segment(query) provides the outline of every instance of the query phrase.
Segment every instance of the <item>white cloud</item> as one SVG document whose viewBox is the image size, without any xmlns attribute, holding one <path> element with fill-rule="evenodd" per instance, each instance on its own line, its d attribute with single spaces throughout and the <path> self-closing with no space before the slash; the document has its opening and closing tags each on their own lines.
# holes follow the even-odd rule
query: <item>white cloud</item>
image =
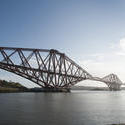
<svg viewBox="0 0 125 125">
<path fill-rule="evenodd" d="M 114 53 L 117 57 L 118 56 L 125 56 L 125 38 L 121 38 L 119 41 L 119 42 L 116 48 L 118 50 L 114 51 Z"/>
<path fill-rule="evenodd" d="M 115 52 L 116 55 L 121 56 L 125 56 L 125 52 L 119 51 L 120 52 Z"/>
<path fill-rule="evenodd" d="M 122 38 L 120 41 L 120 47 L 124 52 L 125 50 L 125 38 Z"/>
<path fill-rule="evenodd" d="M 119 42 L 114 42 L 116 43 L 112 42 L 110 44 L 109 42 L 109 47 L 112 49 L 119 49 L 120 47 Z"/>
<path fill-rule="evenodd" d="M 93 53 L 89 55 L 84 59 L 80 61 L 80 65 L 87 71 L 94 76 L 101 77 L 103 77 L 111 73 L 117 74 L 120 79 L 121 79 L 121 81 L 125 82 L 125 73 L 124 69 L 125 65 L 125 38 L 123 38 L 119 40 L 119 43 L 114 44 L 110 44 L 113 46 L 110 46 L 111 50 L 111 51 L 109 54 L 108 52 L 102 53 Z M 95 84 L 95 83 L 90 81 L 90 82 L 86 82 L 86 83 L 90 83 L 91 82 L 91 83 Z"/>
<path fill-rule="evenodd" d="M 122 62 L 121 60 L 117 61 L 107 60 L 106 62 L 102 61 L 92 60 L 84 60 L 83 62 L 82 60 L 80 65 L 88 72 L 95 77 L 99 77 L 101 78 L 107 75 L 112 73 L 117 74 L 119 78 L 120 78 L 122 82 L 125 82 L 125 73 L 123 68 L 125 67 L 125 61 Z M 81 85 L 90 85 L 91 82 L 91 85 L 98 86 L 104 86 L 106 85 L 100 82 L 87 81 L 87 82 L 85 81 L 84 83 L 84 81 L 79 84 Z"/>
<path fill-rule="evenodd" d="M 100 61 L 101 60 L 103 60 L 105 55 L 104 53 L 97 53 L 90 55 Z"/>
</svg>

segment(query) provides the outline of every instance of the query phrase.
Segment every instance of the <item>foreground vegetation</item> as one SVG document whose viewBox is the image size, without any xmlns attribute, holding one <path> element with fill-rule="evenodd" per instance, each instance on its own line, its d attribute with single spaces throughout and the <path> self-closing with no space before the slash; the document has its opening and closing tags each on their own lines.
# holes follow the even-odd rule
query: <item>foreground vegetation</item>
<svg viewBox="0 0 125 125">
<path fill-rule="evenodd" d="M 9 82 L 5 80 L 0 80 L 0 92 L 18 92 L 27 91 L 27 88 L 23 86 L 19 83 L 10 81 Z"/>
</svg>

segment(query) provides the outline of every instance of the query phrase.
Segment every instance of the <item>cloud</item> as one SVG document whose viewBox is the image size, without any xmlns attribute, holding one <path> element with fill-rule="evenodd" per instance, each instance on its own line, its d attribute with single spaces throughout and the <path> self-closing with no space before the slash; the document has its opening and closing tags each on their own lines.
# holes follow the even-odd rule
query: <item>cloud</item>
<svg viewBox="0 0 125 125">
<path fill-rule="evenodd" d="M 94 53 L 96 54 L 92 54 L 91 57 L 95 58 L 100 61 L 101 60 L 103 60 L 105 55 L 104 53 Z"/>
<path fill-rule="evenodd" d="M 119 51 L 120 52 L 115 52 L 116 55 L 121 56 L 125 56 L 125 52 Z"/>
<path fill-rule="evenodd" d="M 108 60 L 104 62 L 105 61 L 92 60 L 88 59 L 90 60 L 85 60 L 81 61 L 81 64 L 80 64 L 83 68 L 84 69 L 93 76 L 96 77 L 98 77 L 103 78 L 103 77 L 112 73 L 117 74 L 117 75 L 121 80 L 124 84 L 125 82 L 125 74 L 124 69 L 123 69 L 125 65 L 125 61 L 117 60 L 119 61 L 115 60 L 117 61 Z M 94 86 L 105 86 L 105 84 L 100 82 L 88 81 L 83 81 L 79 84 L 77 85 Z"/>
<path fill-rule="evenodd" d="M 101 77 L 103 77 L 111 73 L 117 74 L 120 79 L 124 82 L 125 80 L 125 74 L 124 70 L 125 64 L 125 58 L 122 56 L 125 56 L 125 38 L 123 38 L 119 40 L 119 42 L 111 44 L 110 48 L 111 50 L 110 52 L 98 53 L 100 52 L 96 53 L 93 53 L 87 56 L 87 57 L 80 61 L 80 65 L 87 71 L 94 76 Z"/>
<path fill-rule="evenodd" d="M 109 48 L 113 50 L 121 48 L 120 47 L 119 42 L 114 42 L 116 43 L 112 42 L 110 43 L 109 44 Z"/>
<path fill-rule="evenodd" d="M 114 51 L 115 56 L 125 56 L 125 38 L 121 38 L 118 43 L 116 47 L 114 47 L 118 50 Z"/>
<path fill-rule="evenodd" d="M 120 47 L 124 52 L 125 50 L 125 38 L 121 38 L 123 39 L 120 39 Z"/>
</svg>

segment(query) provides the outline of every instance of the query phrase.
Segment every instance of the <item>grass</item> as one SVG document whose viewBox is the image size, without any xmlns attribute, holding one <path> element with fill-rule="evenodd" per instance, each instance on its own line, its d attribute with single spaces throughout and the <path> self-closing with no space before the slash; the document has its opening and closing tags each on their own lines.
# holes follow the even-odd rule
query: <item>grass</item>
<svg viewBox="0 0 125 125">
<path fill-rule="evenodd" d="M 16 92 L 20 90 L 17 88 L 12 88 L 0 87 L 0 92 Z"/>
</svg>

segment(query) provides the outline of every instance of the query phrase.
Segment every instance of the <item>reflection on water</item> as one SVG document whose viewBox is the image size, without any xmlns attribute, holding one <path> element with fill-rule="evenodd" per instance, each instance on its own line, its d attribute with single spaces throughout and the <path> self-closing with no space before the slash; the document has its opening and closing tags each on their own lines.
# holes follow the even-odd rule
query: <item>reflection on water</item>
<svg viewBox="0 0 125 125">
<path fill-rule="evenodd" d="M 0 96 L 0 125 L 14 124 L 17 125 L 70 125 L 101 125 L 117 123 L 125 123 L 125 91 L 112 92 L 106 91 L 73 91 L 70 93 L 7 93 L 1 93 Z"/>
</svg>

